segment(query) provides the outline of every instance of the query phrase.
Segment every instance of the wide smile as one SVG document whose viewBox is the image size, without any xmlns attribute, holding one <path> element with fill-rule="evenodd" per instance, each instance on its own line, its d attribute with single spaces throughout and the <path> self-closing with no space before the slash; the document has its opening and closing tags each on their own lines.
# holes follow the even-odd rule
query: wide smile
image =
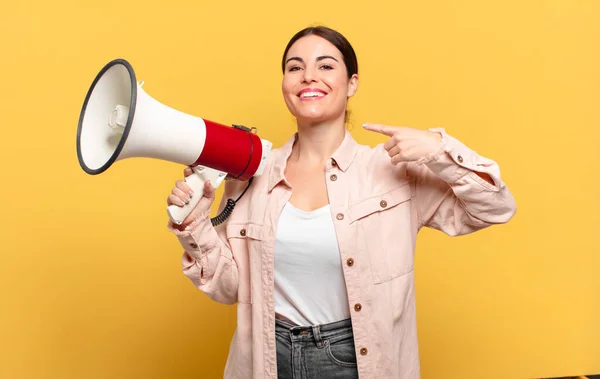
<svg viewBox="0 0 600 379">
<path fill-rule="evenodd" d="M 297 95 L 300 99 L 302 101 L 314 101 L 319 100 L 327 96 L 327 93 L 319 89 L 314 89 L 308 88 L 310 89 L 305 89 L 300 91 Z"/>
</svg>

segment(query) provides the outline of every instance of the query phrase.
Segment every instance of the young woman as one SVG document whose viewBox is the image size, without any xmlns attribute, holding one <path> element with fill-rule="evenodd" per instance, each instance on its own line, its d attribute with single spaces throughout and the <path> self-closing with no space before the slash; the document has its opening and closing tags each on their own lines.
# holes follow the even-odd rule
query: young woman
<svg viewBox="0 0 600 379">
<path fill-rule="evenodd" d="M 374 148 L 358 144 L 345 128 L 347 100 L 357 92 L 358 66 L 355 53 L 349 42 L 339 33 L 326 27 L 311 27 L 298 32 L 290 41 L 284 52 L 282 91 L 286 105 L 297 121 L 297 131 L 284 146 L 272 152 L 264 174 L 254 180 L 228 220 L 215 228 L 210 222 L 210 207 L 215 197 L 213 188 L 207 182 L 201 201 L 181 226 L 170 225 L 183 247 L 183 271 L 198 288 L 216 301 L 228 304 L 237 303 L 237 328 L 232 341 L 224 378 L 311 378 L 411 379 L 420 377 L 415 308 L 414 273 L 414 252 L 417 233 L 424 226 L 438 229 L 451 236 L 462 235 L 510 220 L 516 210 L 514 198 L 501 180 L 496 162 L 480 156 L 441 129 L 422 130 L 365 123 L 364 128 L 389 136 L 387 142 Z M 178 181 L 167 203 L 181 205 L 190 199 L 190 190 L 184 181 Z M 223 199 L 236 198 L 248 183 L 227 181 Z"/>
</svg>

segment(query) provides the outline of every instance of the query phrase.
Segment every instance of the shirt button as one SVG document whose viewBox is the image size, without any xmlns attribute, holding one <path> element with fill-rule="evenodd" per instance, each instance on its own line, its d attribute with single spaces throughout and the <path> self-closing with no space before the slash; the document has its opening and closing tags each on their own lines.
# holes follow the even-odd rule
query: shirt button
<svg viewBox="0 0 600 379">
<path fill-rule="evenodd" d="M 240 235 L 242 236 L 246 236 L 246 229 L 241 229 L 240 231 Z"/>
<path fill-rule="evenodd" d="M 463 163 L 463 158 L 460 154 L 459 156 L 458 154 L 457 159 L 459 163 Z"/>
<path fill-rule="evenodd" d="M 368 354 L 368 349 L 366 348 L 361 348 L 360 350 L 360 354 L 364 356 Z"/>
<path fill-rule="evenodd" d="M 191 248 L 196 249 L 198 248 L 198 245 L 195 243 L 191 243 L 190 246 Z"/>
<path fill-rule="evenodd" d="M 385 200 L 381 200 L 380 205 L 382 208 L 388 207 L 387 206 L 387 202 Z"/>
<path fill-rule="evenodd" d="M 356 303 L 354 307 L 355 311 L 359 312 L 360 310 L 361 312 L 362 307 L 363 306 L 359 303 Z"/>
<path fill-rule="evenodd" d="M 352 266 L 354 265 L 354 260 L 352 258 L 348 258 L 347 261 L 347 265 L 351 267 Z"/>
<path fill-rule="evenodd" d="M 332 181 L 336 181 L 337 179 L 337 175 L 334 174 L 330 176 L 330 180 Z"/>
<path fill-rule="evenodd" d="M 336 217 L 338 221 L 339 220 L 343 220 L 344 219 L 344 215 L 342 213 L 338 213 Z"/>
</svg>

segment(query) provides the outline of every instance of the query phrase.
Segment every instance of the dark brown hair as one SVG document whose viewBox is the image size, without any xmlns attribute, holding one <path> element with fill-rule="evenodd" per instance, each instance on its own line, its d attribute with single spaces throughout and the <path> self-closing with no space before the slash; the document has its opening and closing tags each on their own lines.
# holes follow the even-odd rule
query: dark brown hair
<svg viewBox="0 0 600 379">
<path fill-rule="evenodd" d="M 342 53 L 347 71 L 348 79 L 350 79 L 354 74 L 358 74 L 358 64 L 355 52 L 348 40 L 340 33 L 330 28 L 323 26 L 314 26 L 312 27 L 308 27 L 295 34 L 288 43 L 283 54 L 282 61 L 282 72 L 285 72 L 285 58 L 290 48 L 296 41 L 305 36 L 314 35 L 318 36 L 330 42 Z"/>
</svg>

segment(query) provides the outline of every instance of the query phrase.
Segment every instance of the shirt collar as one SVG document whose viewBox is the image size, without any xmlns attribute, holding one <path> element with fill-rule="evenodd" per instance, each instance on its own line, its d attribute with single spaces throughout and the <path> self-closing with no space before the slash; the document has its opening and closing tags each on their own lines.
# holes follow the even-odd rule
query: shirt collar
<svg viewBox="0 0 600 379">
<path fill-rule="evenodd" d="M 335 165 L 343 172 L 346 172 L 351 165 L 357 153 L 360 146 L 346 129 L 344 138 L 341 144 L 331 156 L 326 165 L 326 169 L 328 169 Z M 295 133 L 282 147 L 275 152 L 273 167 L 270 171 L 269 184 L 269 192 L 282 181 L 289 187 L 291 187 L 285 179 L 284 174 L 288 159 L 291 154 L 293 146 L 297 138 L 297 133 Z"/>
</svg>

